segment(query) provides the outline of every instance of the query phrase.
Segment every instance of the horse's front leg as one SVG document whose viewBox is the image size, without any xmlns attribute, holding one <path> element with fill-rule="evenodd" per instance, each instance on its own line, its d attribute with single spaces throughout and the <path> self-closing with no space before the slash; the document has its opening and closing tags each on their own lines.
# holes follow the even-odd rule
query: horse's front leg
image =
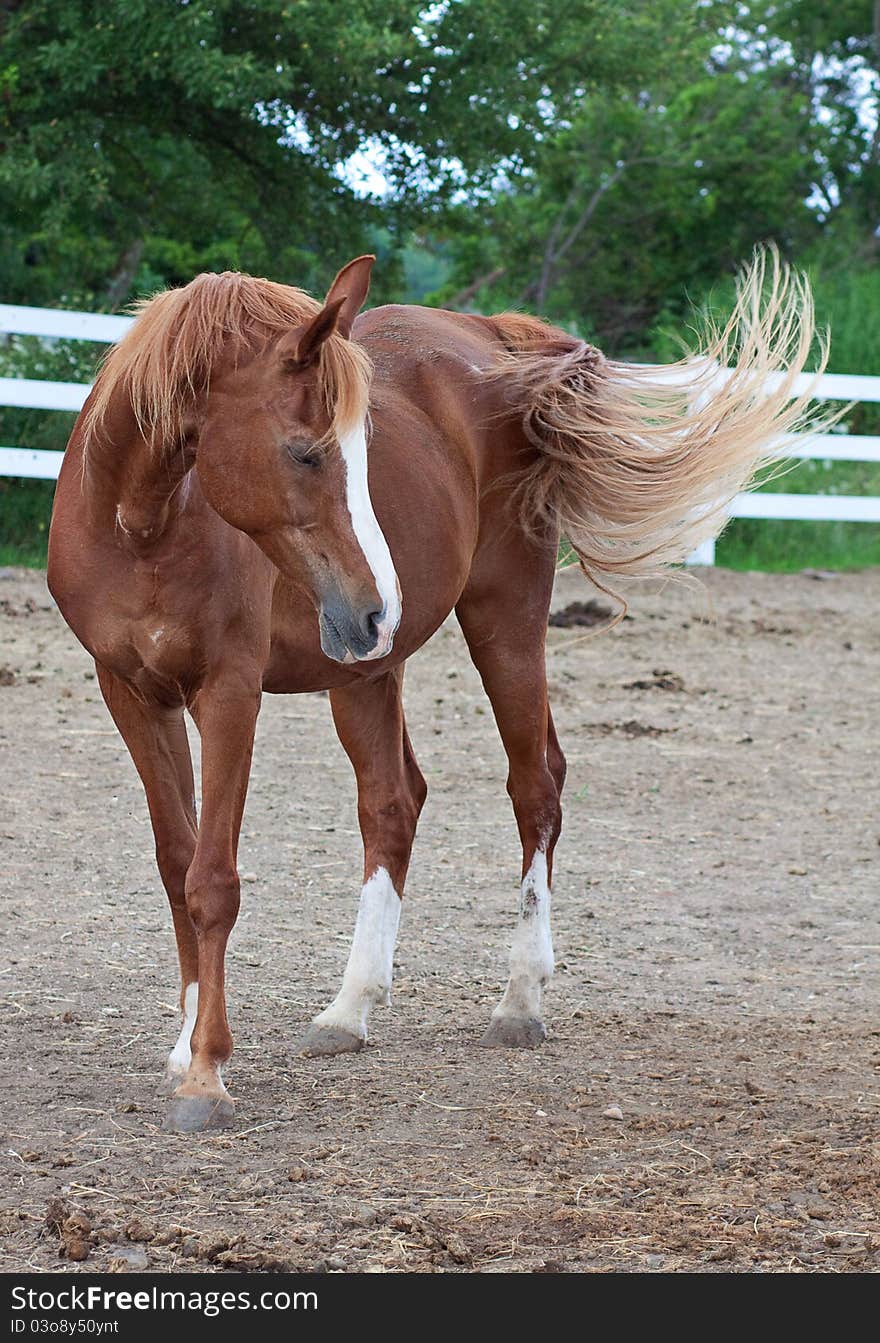
<svg viewBox="0 0 880 1343">
<path fill-rule="evenodd" d="M 255 729 L 261 696 L 258 684 L 243 678 L 203 687 L 192 707 L 202 740 L 202 796 L 201 819 L 193 858 L 186 876 L 186 906 L 197 937 L 199 974 L 197 1016 L 191 1042 L 191 1060 L 184 1078 L 173 1094 L 166 1116 L 165 1129 L 188 1132 L 229 1125 L 234 1119 L 234 1106 L 221 1077 L 221 1066 L 231 1057 L 233 1042 L 227 1019 L 225 992 L 225 955 L 227 942 L 239 910 L 238 841 L 250 770 Z"/>
<path fill-rule="evenodd" d="M 350 954 L 340 990 L 332 1003 L 314 1019 L 300 1046 L 300 1052 L 313 1057 L 360 1050 L 367 1040 L 368 1020 L 373 1004 L 390 1002 L 393 959 L 405 879 L 417 821 L 428 790 L 415 759 L 405 723 L 401 696 L 403 672 L 401 667 L 375 682 L 332 691 L 330 698 L 336 729 L 356 773 L 358 792 L 358 812 L 364 848 L 364 878 Z"/>
<path fill-rule="evenodd" d="M 145 788 L 155 840 L 157 865 L 170 902 L 177 943 L 181 977 L 182 1029 L 168 1060 L 168 1085 L 178 1084 L 190 1063 L 190 1040 L 195 1020 L 198 991 L 198 946 L 195 932 L 186 906 L 185 881 L 195 848 L 197 829 L 192 765 L 182 707 L 171 708 L 145 701 L 134 694 L 129 686 L 101 664 L 96 663 L 99 684 L 113 719 L 125 741 Z"/>
</svg>

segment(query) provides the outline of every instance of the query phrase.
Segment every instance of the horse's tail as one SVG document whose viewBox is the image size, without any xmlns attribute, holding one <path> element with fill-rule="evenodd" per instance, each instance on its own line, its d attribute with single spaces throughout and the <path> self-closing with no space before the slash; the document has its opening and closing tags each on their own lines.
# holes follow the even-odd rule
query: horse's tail
<svg viewBox="0 0 880 1343">
<path fill-rule="evenodd" d="M 795 385 L 809 355 L 815 334 L 812 297 L 808 280 L 782 263 L 775 249 L 758 251 L 739 277 L 734 312 L 722 329 L 710 323 L 697 351 L 663 369 L 607 360 L 597 349 L 535 319 L 515 313 L 492 318 L 506 349 L 497 368 L 537 455 L 520 482 L 517 494 L 526 526 L 557 528 L 571 543 L 588 573 L 643 575 L 684 559 L 702 542 L 720 533 L 732 498 L 753 480 L 757 466 L 780 455 L 780 440 L 808 422 L 813 380 L 795 396 Z M 820 335 L 816 378 L 827 362 L 828 340 Z"/>
</svg>

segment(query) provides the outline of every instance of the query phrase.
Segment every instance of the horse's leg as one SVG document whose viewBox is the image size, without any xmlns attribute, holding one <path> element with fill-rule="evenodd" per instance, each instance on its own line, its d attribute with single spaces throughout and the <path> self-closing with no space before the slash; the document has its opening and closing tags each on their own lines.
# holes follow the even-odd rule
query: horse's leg
<svg viewBox="0 0 880 1343">
<path fill-rule="evenodd" d="M 556 783 L 560 797 L 565 783 L 567 771 L 567 764 L 558 739 L 551 710 L 548 703 L 547 713 L 548 724 L 547 762 Z"/>
<path fill-rule="evenodd" d="M 504 996 L 494 1011 L 483 1044 L 504 1047 L 536 1047 L 547 1034 L 541 1019 L 541 994 L 554 969 L 550 917 L 550 889 L 554 847 L 561 828 L 560 794 L 565 775 L 565 766 L 547 701 L 544 649 L 554 554 L 527 552 L 496 557 L 495 567 L 477 568 L 456 609 L 472 657 L 490 700 L 509 763 L 508 785 L 522 844 L 523 859 L 519 915 L 510 956 L 510 976 Z M 511 575 L 530 575 L 529 585 L 511 579 Z"/>
<path fill-rule="evenodd" d="M 191 1041 L 191 1060 L 185 1076 L 173 1095 L 165 1120 L 166 1129 L 187 1132 L 228 1125 L 234 1118 L 234 1107 L 221 1078 L 221 1067 L 231 1055 L 233 1042 L 227 1019 L 225 992 L 225 950 L 239 908 L 238 841 L 248 782 L 256 724 L 261 697 L 258 683 L 233 678 L 201 689 L 192 708 L 201 735 L 202 789 L 201 819 L 193 857 L 186 876 L 186 906 L 197 936 L 199 974 L 198 1013 Z"/>
<path fill-rule="evenodd" d="M 197 830 L 192 763 L 182 709 L 149 705 L 136 698 L 126 684 L 99 664 L 95 664 L 100 688 L 116 725 L 127 746 L 145 790 L 155 838 L 157 865 L 170 903 L 180 966 L 183 1021 L 180 1036 L 168 1059 L 168 1078 L 176 1084 L 187 1070 L 190 1060 L 190 1040 L 195 1023 L 198 994 L 198 951 L 195 931 L 186 907 L 185 879 L 195 848 Z"/>
<path fill-rule="evenodd" d="M 330 698 L 336 730 L 357 774 L 358 810 L 364 848 L 364 879 L 350 955 L 340 990 L 332 1004 L 314 1019 L 299 1049 L 308 1056 L 326 1055 L 361 1049 L 367 1038 L 368 1016 L 373 1003 L 389 1003 L 393 960 L 404 884 L 418 817 L 427 793 L 406 729 L 401 698 L 403 671 L 398 668 L 376 682 L 331 691 Z"/>
</svg>

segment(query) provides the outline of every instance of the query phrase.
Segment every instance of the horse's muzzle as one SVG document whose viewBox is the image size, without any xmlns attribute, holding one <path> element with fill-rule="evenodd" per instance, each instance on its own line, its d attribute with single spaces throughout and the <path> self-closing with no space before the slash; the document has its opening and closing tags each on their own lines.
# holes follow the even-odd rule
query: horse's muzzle
<svg viewBox="0 0 880 1343">
<path fill-rule="evenodd" d="M 319 611 L 319 624 L 321 648 L 325 655 L 335 661 L 346 664 L 358 661 L 370 661 L 386 656 L 392 649 L 398 621 L 390 622 L 385 607 L 366 607 L 355 610 L 338 592 L 321 600 Z"/>
</svg>

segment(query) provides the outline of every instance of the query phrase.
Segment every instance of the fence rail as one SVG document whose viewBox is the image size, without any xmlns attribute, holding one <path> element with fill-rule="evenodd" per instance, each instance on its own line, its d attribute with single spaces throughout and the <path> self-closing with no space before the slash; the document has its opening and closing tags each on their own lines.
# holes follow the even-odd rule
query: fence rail
<svg viewBox="0 0 880 1343">
<path fill-rule="evenodd" d="M 0 304 L 0 333 L 83 340 L 107 344 L 119 341 L 132 324 L 132 317 L 76 311 L 60 310 L 13 305 Z"/>
<path fill-rule="evenodd" d="M 735 518 L 880 522 L 880 497 L 794 494 L 764 492 L 737 494 L 729 513 Z M 0 304 L 0 334 L 30 335 L 46 339 L 76 339 L 108 344 L 120 340 L 134 320 L 129 317 Z M 89 384 L 0 377 L 0 407 L 79 412 L 90 390 Z M 798 435 L 780 444 L 780 457 L 809 460 L 880 462 L 880 436 L 839 434 Z M 64 453 L 15 447 L 0 447 L 0 476 L 56 479 Z M 825 373 L 815 384 L 815 399 L 880 403 L 880 377 Z M 691 558 L 691 563 L 714 564 L 714 542 L 706 542 Z M 812 380 L 806 374 L 796 383 L 795 392 L 805 390 Z"/>
</svg>

